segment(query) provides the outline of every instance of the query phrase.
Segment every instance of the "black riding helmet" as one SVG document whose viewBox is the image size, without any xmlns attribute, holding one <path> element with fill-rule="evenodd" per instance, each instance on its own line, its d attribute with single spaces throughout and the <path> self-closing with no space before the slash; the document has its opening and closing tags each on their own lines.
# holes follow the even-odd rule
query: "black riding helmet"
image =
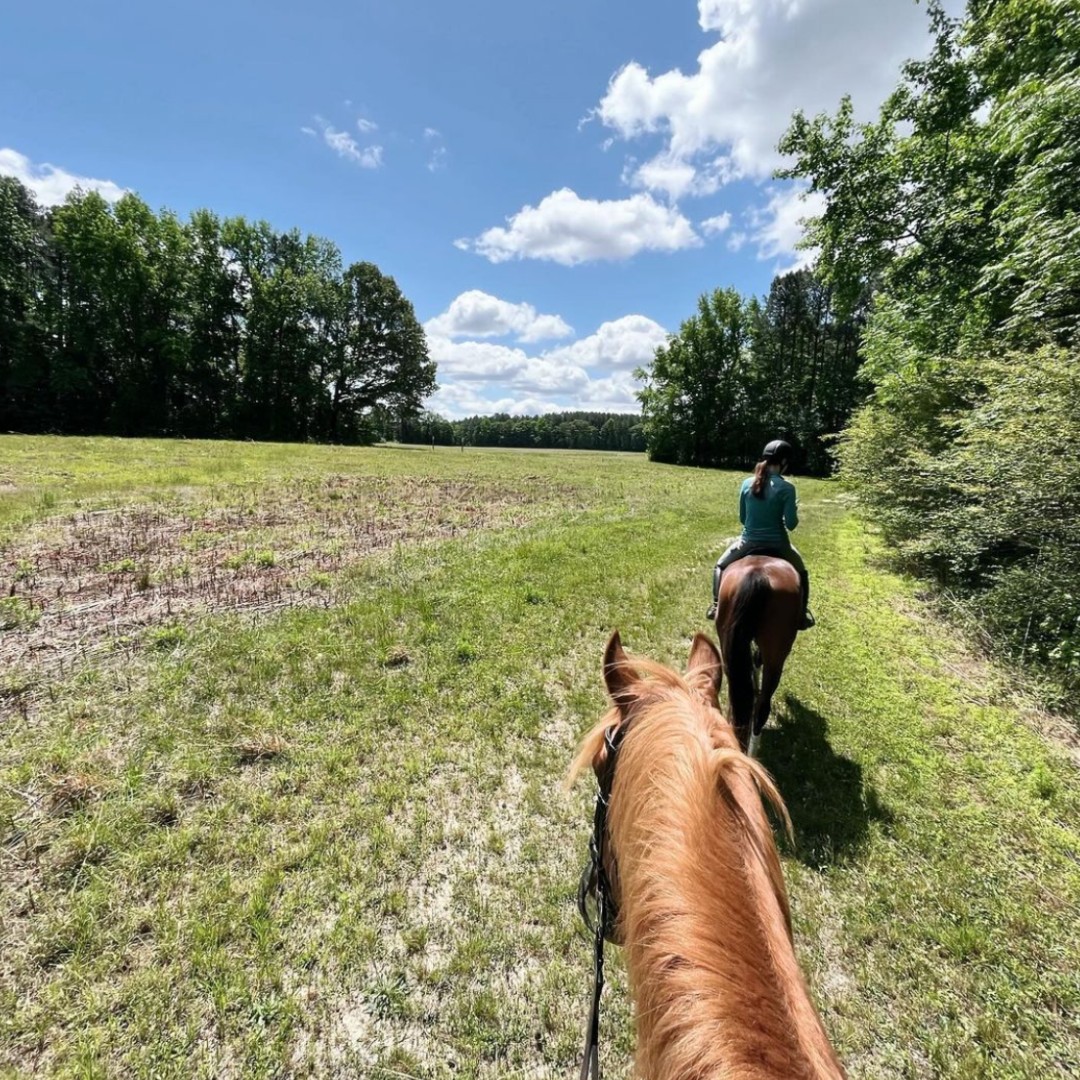
<svg viewBox="0 0 1080 1080">
<path fill-rule="evenodd" d="M 786 441 L 777 439 L 770 442 L 766 445 L 762 454 L 763 460 L 782 464 L 789 461 L 792 453 L 792 447 Z"/>
</svg>

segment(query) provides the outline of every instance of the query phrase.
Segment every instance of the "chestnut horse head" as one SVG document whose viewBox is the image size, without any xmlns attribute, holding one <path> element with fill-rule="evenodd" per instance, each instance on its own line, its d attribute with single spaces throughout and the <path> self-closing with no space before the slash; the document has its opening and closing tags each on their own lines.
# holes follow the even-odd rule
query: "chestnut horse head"
<svg viewBox="0 0 1080 1080">
<path fill-rule="evenodd" d="M 638 1073 L 653 1080 L 836 1079 L 844 1075 L 809 995 L 793 950 L 788 902 L 778 854 L 762 800 L 770 802 L 786 822 L 788 816 L 774 784 L 762 766 L 741 752 L 733 729 L 718 708 L 721 661 L 715 646 L 701 634 L 695 636 L 685 678 L 660 664 L 628 657 L 616 632 L 604 655 L 604 675 L 613 708 L 582 741 L 570 778 L 589 766 L 605 775 L 613 727 L 619 734 L 606 820 L 605 869 L 618 910 L 617 937 L 625 950 L 636 1015 Z"/>
</svg>

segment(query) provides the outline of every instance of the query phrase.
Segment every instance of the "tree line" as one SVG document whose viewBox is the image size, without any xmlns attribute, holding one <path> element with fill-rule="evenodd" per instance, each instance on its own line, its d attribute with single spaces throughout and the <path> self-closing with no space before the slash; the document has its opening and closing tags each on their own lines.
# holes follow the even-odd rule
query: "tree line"
<svg viewBox="0 0 1080 1080">
<path fill-rule="evenodd" d="M 432 412 L 404 420 L 399 427 L 398 436 L 403 442 L 494 447 L 599 450 L 642 452 L 647 448 L 640 415 L 575 411 L 548 414 L 533 417 L 497 414 L 450 421 Z"/>
<path fill-rule="evenodd" d="M 780 147 L 795 162 L 786 173 L 824 196 L 825 210 L 810 231 L 809 242 L 820 248 L 819 271 L 845 310 L 856 310 L 871 291 L 863 348 L 869 397 L 846 428 L 837 450 L 841 474 L 908 565 L 940 582 L 1007 654 L 1041 667 L 1064 694 L 1080 697 L 1080 308 L 1080 7 L 1072 0 L 969 0 L 963 18 L 949 18 L 938 1 L 928 4 L 934 46 L 926 60 L 907 63 L 876 121 L 858 125 L 846 99 L 833 116 L 795 117 Z"/>
<path fill-rule="evenodd" d="M 423 330 L 394 280 L 366 261 L 343 267 L 340 252 L 332 242 L 236 217 L 223 220 L 205 209 L 182 221 L 168 209 L 157 214 L 132 193 L 110 206 L 98 193 L 75 192 L 62 206 L 43 210 L 17 179 L 0 176 L 0 431 L 370 442 L 386 424 L 415 413 L 435 387 L 435 364 L 429 359 Z"/>
<path fill-rule="evenodd" d="M 796 448 L 796 468 L 821 475 L 831 469 L 827 437 L 841 429 L 864 393 L 860 379 L 860 335 L 866 312 L 858 306 L 840 315 L 831 287 L 808 269 L 777 276 L 764 303 L 755 297 L 744 299 L 735 289 L 718 289 L 699 298 L 697 310 L 656 354 L 651 366 L 636 373 L 645 382 L 640 395 L 648 452 L 653 460 L 706 467 L 748 467 L 757 460 L 766 441 L 782 436 Z"/>
</svg>

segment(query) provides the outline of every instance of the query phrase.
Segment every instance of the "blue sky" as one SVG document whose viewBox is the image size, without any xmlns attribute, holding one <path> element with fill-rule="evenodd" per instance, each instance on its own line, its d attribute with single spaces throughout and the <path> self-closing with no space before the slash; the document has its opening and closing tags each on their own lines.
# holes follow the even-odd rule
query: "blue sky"
<svg viewBox="0 0 1080 1080">
<path fill-rule="evenodd" d="M 927 49 L 926 11 L 912 0 L 554 0 L 527 5 L 503 0 L 306 0 L 188 0 L 183 4 L 56 0 L 45 9 L 8 4 L 0 15 L 0 172 L 17 175 L 50 204 L 79 182 L 115 199 L 124 189 L 183 214 L 201 206 L 331 238 L 349 261 L 370 260 L 396 279 L 426 327 L 441 387 L 428 406 L 448 416 L 577 408 L 636 412 L 632 372 L 694 309 L 698 295 L 720 286 L 763 295 L 773 275 L 807 257 L 794 251 L 805 207 L 793 185 L 772 181 L 776 142 L 793 110 L 830 111 L 847 91 L 867 119 L 896 82 L 900 61 Z"/>
</svg>

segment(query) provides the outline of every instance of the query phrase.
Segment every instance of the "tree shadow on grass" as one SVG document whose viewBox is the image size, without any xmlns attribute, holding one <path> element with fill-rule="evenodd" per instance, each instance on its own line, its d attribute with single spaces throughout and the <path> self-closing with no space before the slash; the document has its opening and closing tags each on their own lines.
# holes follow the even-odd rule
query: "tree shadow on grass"
<svg viewBox="0 0 1080 1080">
<path fill-rule="evenodd" d="M 867 841 L 871 822 L 881 822 L 888 828 L 893 814 L 881 803 L 873 787 L 864 782 L 861 765 L 834 752 L 827 738 L 827 719 L 791 695 L 786 695 L 784 703 L 762 735 L 760 759 L 776 782 L 791 817 L 795 835 L 794 845 L 783 839 L 787 852 L 814 869 L 848 861 L 857 856 Z"/>
</svg>

